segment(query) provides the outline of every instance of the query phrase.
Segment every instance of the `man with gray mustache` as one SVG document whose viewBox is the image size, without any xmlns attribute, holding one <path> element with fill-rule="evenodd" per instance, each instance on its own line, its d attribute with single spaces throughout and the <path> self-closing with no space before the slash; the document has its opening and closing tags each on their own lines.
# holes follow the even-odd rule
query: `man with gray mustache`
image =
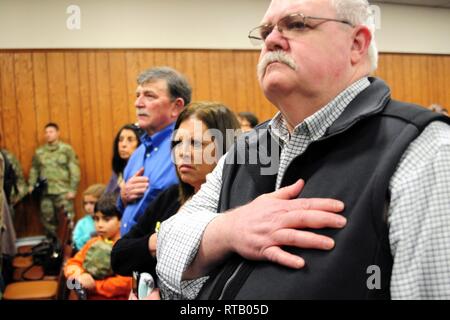
<svg viewBox="0 0 450 320">
<path fill-rule="evenodd" d="M 137 83 L 135 107 L 139 125 L 145 132 L 141 139 L 142 144 L 137 148 L 130 158 L 124 170 L 125 185 L 121 189 L 118 205 L 123 214 L 121 222 L 121 236 L 125 235 L 136 223 L 138 219 L 145 211 L 148 205 L 161 191 L 178 182 L 174 166 L 171 160 L 171 138 L 174 128 L 174 124 L 179 114 L 191 100 L 191 88 L 186 78 L 174 69 L 167 67 L 156 67 L 144 71 L 137 77 Z"/>
<path fill-rule="evenodd" d="M 450 166 L 450 119 L 423 108 L 391 99 L 389 87 L 381 80 L 369 76 L 377 68 L 377 51 L 373 35 L 374 27 L 368 2 L 364 0 L 272 0 L 260 26 L 250 30 L 249 39 L 262 46 L 258 74 L 260 84 L 265 95 L 280 111 L 273 119 L 243 138 L 246 143 L 235 145 L 220 161 L 198 193 L 171 219 L 162 224 L 158 237 L 157 266 L 162 298 L 170 299 L 450 299 L 450 245 Z M 278 171 L 271 175 L 261 175 L 264 163 L 234 163 L 232 159 L 244 159 L 254 151 L 270 155 L 270 160 L 278 164 Z"/>
<path fill-rule="evenodd" d="M 291 57 L 285 52 L 280 50 L 276 50 L 278 51 L 269 52 L 262 56 L 258 64 L 257 69 L 257 75 L 259 80 L 261 81 L 266 71 L 266 69 L 269 64 L 277 62 L 282 63 L 289 67 L 294 71 L 298 68 L 295 62 L 292 57 Z"/>
</svg>

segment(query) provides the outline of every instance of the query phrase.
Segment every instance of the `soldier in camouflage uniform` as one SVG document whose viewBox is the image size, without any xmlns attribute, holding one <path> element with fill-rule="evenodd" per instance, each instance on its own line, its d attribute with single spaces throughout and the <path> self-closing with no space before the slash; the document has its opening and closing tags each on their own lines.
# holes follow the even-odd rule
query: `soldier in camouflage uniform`
<svg viewBox="0 0 450 320">
<path fill-rule="evenodd" d="M 14 171 L 16 175 L 17 179 L 15 188 L 12 189 L 10 199 L 11 197 L 11 201 L 10 205 L 13 206 L 22 200 L 27 194 L 28 190 L 28 186 L 24 177 L 22 168 L 18 159 L 11 153 L 5 149 L 1 149 L 1 153 L 5 156 L 11 164 Z"/>
<path fill-rule="evenodd" d="M 72 147 L 65 143 L 59 141 L 59 129 L 56 123 L 50 123 L 45 126 L 45 134 L 47 143 L 37 149 L 32 162 L 32 166 L 29 177 L 29 192 L 31 193 L 39 177 L 47 180 L 47 187 L 41 197 L 40 206 L 41 216 L 41 220 L 48 236 L 55 236 L 58 224 L 57 217 L 57 213 L 63 206 L 68 213 L 69 218 L 73 221 L 74 214 L 73 203 L 80 179 L 80 171 L 77 157 Z"/>
<path fill-rule="evenodd" d="M 27 194 L 28 190 L 28 186 L 24 177 L 23 171 L 20 163 L 18 159 L 10 152 L 7 149 L 1 148 L 0 151 L 4 157 L 6 157 L 11 165 L 16 177 L 16 185 L 12 188 L 10 196 L 10 207 L 14 206 L 22 200 Z M 0 145 L 3 146 L 2 142 L 2 138 L 0 134 Z M 13 216 L 13 211 L 11 211 L 11 215 Z"/>
</svg>

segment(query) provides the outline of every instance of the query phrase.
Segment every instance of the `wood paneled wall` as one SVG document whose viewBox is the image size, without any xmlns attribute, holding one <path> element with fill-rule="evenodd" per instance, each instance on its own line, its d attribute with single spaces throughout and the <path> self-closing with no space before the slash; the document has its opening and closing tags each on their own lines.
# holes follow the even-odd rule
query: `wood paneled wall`
<svg viewBox="0 0 450 320">
<path fill-rule="evenodd" d="M 78 154 L 82 171 L 82 178 L 77 199 L 77 209 L 80 216 L 80 193 L 90 184 L 108 181 L 111 171 L 112 142 L 116 131 L 125 123 L 135 121 L 134 101 L 137 75 L 141 70 L 158 65 L 169 65 L 179 70 L 187 76 L 193 87 L 193 100 L 208 100 L 221 101 L 236 111 L 252 110 L 262 121 L 272 117 L 276 110 L 263 96 L 257 82 L 255 68 L 260 53 L 253 51 L 227 50 L 18 50 L 0 51 L 0 133 L 2 137 L 2 144 L 20 159 L 27 177 L 35 148 L 43 142 L 43 127 L 48 121 L 56 122 L 60 125 L 62 140 L 69 142 Z M 450 56 L 390 54 L 382 54 L 376 75 L 386 80 L 391 87 L 395 98 L 427 106 L 432 103 L 438 103 L 450 108 Z"/>
<path fill-rule="evenodd" d="M 400 100 L 410 102 L 425 106 L 436 103 L 450 109 L 450 55 L 430 55 L 396 54 L 381 54 L 378 69 L 375 75 L 385 80 L 391 88 L 393 98 Z"/>
</svg>

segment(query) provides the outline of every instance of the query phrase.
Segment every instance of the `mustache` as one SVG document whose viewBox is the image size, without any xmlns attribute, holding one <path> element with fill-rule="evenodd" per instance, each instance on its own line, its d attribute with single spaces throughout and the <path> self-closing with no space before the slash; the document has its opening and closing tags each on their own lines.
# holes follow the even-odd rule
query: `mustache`
<svg viewBox="0 0 450 320">
<path fill-rule="evenodd" d="M 285 52 L 281 50 L 276 50 L 278 51 L 272 51 L 265 54 L 260 60 L 257 67 L 257 72 L 258 78 L 260 81 L 265 74 L 268 64 L 269 64 L 273 62 L 278 62 L 282 63 L 286 65 L 295 71 L 297 68 L 297 66 L 295 62 L 291 56 L 290 56 Z"/>
<path fill-rule="evenodd" d="M 139 116 L 148 116 L 150 115 L 149 112 L 148 112 L 145 110 L 141 109 L 137 109 L 136 111 L 136 115 Z"/>
</svg>

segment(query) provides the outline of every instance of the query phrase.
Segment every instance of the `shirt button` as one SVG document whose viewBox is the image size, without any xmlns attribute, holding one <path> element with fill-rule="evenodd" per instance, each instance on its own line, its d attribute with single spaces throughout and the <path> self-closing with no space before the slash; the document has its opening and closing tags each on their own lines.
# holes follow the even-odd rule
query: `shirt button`
<svg viewBox="0 0 450 320">
<path fill-rule="evenodd" d="M 124 223 L 124 227 L 126 228 L 127 227 L 127 223 Z"/>
<path fill-rule="evenodd" d="M 154 151 L 158 151 L 158 148 L 156 147 L 155 146 Z"/>
</svg>

